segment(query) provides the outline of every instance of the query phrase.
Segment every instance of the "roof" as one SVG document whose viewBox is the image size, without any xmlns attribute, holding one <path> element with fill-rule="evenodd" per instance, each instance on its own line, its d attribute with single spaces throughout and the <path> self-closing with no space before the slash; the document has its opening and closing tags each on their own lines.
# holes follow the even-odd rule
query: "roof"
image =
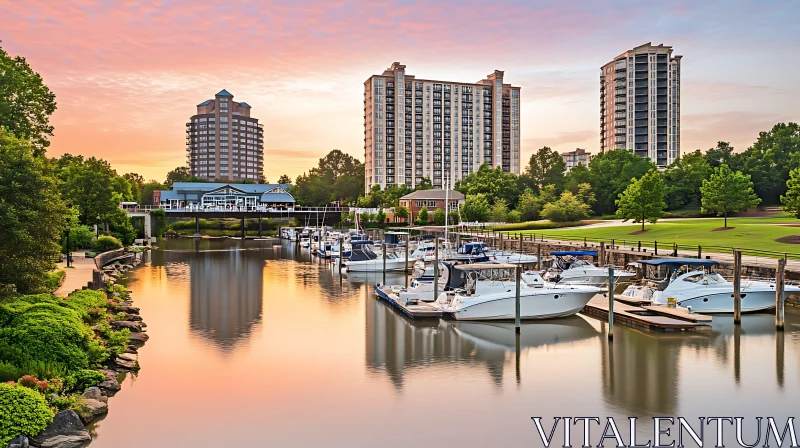
<svg viewBox="0 0 800 448">
<path fill-rule="evenodd" d="M 598 254 L 597 251 L 555 251 L 550 253 L 551 255 L 558 256 L 588 256 L 597 257 Z"/>
<path fill-rule="evenodd" d="M 292 203 L 296 202 L 290 194 L 286 193 L 264 193 L 261 197 L 261 202 L 287 203 Z"/>
<path fill-rule="evenodd" d="M 696 267 L 694 266 L 709 267 L 720 264 L 714 260 L 691 258 L 664 258 L 663 259 L 641 260 L 637 262 L 644 265 L 657 266 L 666 266 L 672 269 L 676 269 L 684 266 Z"/>
<path fill-rule="evenodd" d="M 449 191 L 441 189 L 433 189 L 429 190 L 418 190 L 402 197 L 400 199 L 437 200 L 444 200 L 446 195 L 449 196 L 449 200 L 464 200 L 465 198 L 464 194 L 454 190 L 449 190 Z"/>
<path fill-rule="evenodd" d="M 251 107 L 248 103 L 244 102 L 240 102 L 239 105 L 239 106 L 248 108 L 252 108 Z"/>
<path fill-rule="evenodd" d="M 501 263 L 471 263 L 473 264 L 459 265 L 455 266 L 455 269 L 468 271 L 475 270 L 503 269 L 515 269 L 519 267 L 517 264 Z"/>
<path fill-rule="evenodd" d="M 260 202 L 288 203 L 292 203 L 296 202 L 292 196 L 287 192 L 291 185 L 283 184 L 246 184 L 224 183 L 186 182 L 174 182 L 172 190 L 161 190 L 161 201 L 178 200 L 183 200 L 191 202 L 199 202 L 202 196 L 210 192 L 221 189 L 225 187 L 230 187 L 234 189 L 246 194 L 261 194 Z"/>
<path fill-rule="evenodd" d="M 226 90 L 224 89 L 222 90 L 216 94 L 216 96 L 220 96 L 233 97 L 233 95 Z"/>
<path fill-rule="evenodd" d="M 207 100 L 197 105 L 198 106 L 204 106 L 209 104 L 213 102 L 213 100 Z"/>
</svg>

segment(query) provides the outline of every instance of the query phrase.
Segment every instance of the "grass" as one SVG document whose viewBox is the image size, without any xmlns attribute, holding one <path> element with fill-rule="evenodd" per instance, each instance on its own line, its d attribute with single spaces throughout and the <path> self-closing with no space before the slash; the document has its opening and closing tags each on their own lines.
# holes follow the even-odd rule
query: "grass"
<svg viewBox="0 0 800 448">
<path fill-rule="evenodd" d="M 201 235 L 217 237 L 225 236 L 232 237 L 241 237 L 241 230 L 230 230 L 208 229 L 200 229 L 200 233 Z M 179 235 L 191 236 L 194 235 L 194 228 L 190 229 L 176 229 L 175 233 Z M 246 230 L 245 232 L 246 236 L 258 236 L 258 230 Z M 276 231 L 271 231 L 263 230 L 262 234 L 264 237 L 276 235 Z"/>
<path fill-rule="evenodd" d="M 705 218 L 662 221 L 655 224 L 645 224 L 646 232 L 636 235 L 631 233 L 641 230 L 641 224 L 623 223 L 622 225 L 558 230 L 522 231 L 522 233 L 532 233 L 554 239 L 581 239 L 585 237 L 591 241 L 609 241 L 614 238 L 617 244 L 636 245 L 638 241 L 642 241 L 643 246 L 652 247 L 652 241 L 659 241 L 659 246 L 665 249 L 675 241 L 682 246 L 704 246 L 703 252 L 720 252 L 725 247 L 794 253 L 800 253 L 800 244 L 779 243 L 776 239 L 787 236 L 800 235 L 800 220 L 793 217 L 771 217 L 767 218 L 728 218 L 729 230 L 713 231 L 723 226 L 723 218 Z"/>
</svg>

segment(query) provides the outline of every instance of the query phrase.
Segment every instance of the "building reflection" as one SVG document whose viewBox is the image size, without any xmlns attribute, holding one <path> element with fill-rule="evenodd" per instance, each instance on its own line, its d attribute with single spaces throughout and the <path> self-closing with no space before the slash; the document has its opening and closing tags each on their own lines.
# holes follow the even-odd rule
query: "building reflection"
<svg viewBox="0 0 800 448">
<path fill-rule="evenodd" d="M 413 323 L 402 317 L 381 300 L 366 300 L 366 366 L 374 374 L 385 374 L 398 390 L 402 390 L 406 375 L 412 372 L 449 364 L 462 366 L 467 365 L 485 371 L 496 386 L 501 387 L 508 366 L 514 366 L 517 342 L 513 323 L 503 322 L 461 322 L 438 320 L 431 323 Z M 519 343 L 520 350 L 571 342 L 597 337 L 599 333 L 579 315 L 567 318 L 528 323 L 523 323 Z"/>
<path fill-rule="evenodd" d="M 229 351 L 241 341 L 248 338 L 254 326 L 261 320 L 262 306 L 264 257 L 257 251 L 232 251 L 228 252 L 202 252 L 197 256 L 189 258 L 191 304 L 190 309 L 190 327 L 192 332 L 212 342 L 222 351 Z"/>
</svg>

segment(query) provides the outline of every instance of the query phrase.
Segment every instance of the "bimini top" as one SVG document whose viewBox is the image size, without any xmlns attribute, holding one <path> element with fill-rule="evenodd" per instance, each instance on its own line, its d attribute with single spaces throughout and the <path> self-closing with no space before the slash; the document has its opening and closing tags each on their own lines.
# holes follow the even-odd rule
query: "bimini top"
<svg viewBox="0 0 800 448">
<path fill-rule="evenodd" d="M 682 266 L 701 267 L 709 268 L 720 264 L 713 260 L 690 258 L 664 258 L 663 259 L 641 260 L 637 262 L 644 265 L 657 266 L 666 266 L 672 269 L 677 269 Z"/>
<path fill-rule="evenodd" d="M 556 256 L 588 256 L 597 257 L 598 255 L 597 251 L 555 251 L 550 253 L 551 255 Z"/>
<path fill-rule="evenodd" d="M 354 241 L 351 241 L 351 246 L 366 245 L 370 245 L 374 244 L 374 242 L 370 240 L 358 240 Z"/>
</svg>

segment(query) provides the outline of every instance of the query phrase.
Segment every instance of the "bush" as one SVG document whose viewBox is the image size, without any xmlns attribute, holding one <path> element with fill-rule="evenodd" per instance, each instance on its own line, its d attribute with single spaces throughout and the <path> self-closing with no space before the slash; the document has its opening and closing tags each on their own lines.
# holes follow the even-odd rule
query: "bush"
<svg viewBox="0 0 800 448">
<path fill-rule="evenodd" d="M 521 220 L 521 213 L 516 210 L 512 210 L 508 212 L 507 217 L 508 222 L 513 223 L 519 223 Z"/>
<path fill-rule="evenodd" d="M 102 235 L 95 242 L 94 247 L 95 251 L 100 252 L 104 252 L 112 250 L 122 248 L 122 243 L 118 239 L 112 236 Z"/>
<path fill-rule="evenodd" d="M 493 230 L 498 231 L 530 230 L 542 230 L 566 227 L 574 227 L 592 224 L 599 222 L 600 221 L 585 220 L 581 221 L 556 222 L 548 221 L 538 221 L 526 222 L 511 224 L 506 224 L 496 225 L 492 227 Z"/>
<path fill-rule="evenodd" d="M 57 271 L 48 272 L 46 281 L 44 287 L 43 292 L 52 292 L 56 290 L 61 284 L 65 275 L 65 270 L 57 270 Z"/>
<path fill-rule="evenodd" d="M 0 415 L 4 418 L 0 418 L 0 445 L 4 446 L 14 437 L 18 435 L 34 436 L 43 430 L 52 420 L 54 415 L 43 396 L 39 393 L 21 386 L 13 386 L 0 382 Z"/>
<path fill-rule="evenodd" d="M 79 225 L 74 227 L 70 228 L 69 238 L 71 250 L 90 248 L 95 235 L 93 228 L 86 225 Z"/>
<path fill-rule="evenodd" d="M 541 214 L 544 218 L 554 222 L 565 222 L 582 220 L 587 218 L 591 210 L 589 206 L 584 203 L 569 191 L 565 191 L 557 201 L 545 205 Z"/>
<path fill-rule="evenodd" d="M 110 356 L 115 358 L 121 354 L 126 353 L 129 343 L 130 329 L 123 329 L 118 331 L 109 331 L 107 335 L 107 346 L 110 353 Z"/>
<path fill-rule="evenodd" d="M 90 387 L 94 386 L 106 380 L 103 374 L 94 370 L 83 369 L 78 371 L 71 375 L 66 376 L 64 380 L 65 389 L 81 392 Z"/>
</svg>

